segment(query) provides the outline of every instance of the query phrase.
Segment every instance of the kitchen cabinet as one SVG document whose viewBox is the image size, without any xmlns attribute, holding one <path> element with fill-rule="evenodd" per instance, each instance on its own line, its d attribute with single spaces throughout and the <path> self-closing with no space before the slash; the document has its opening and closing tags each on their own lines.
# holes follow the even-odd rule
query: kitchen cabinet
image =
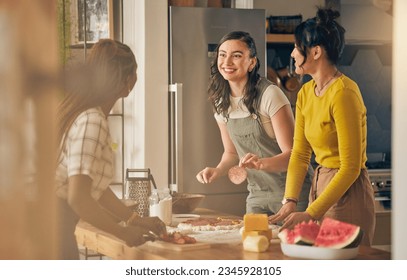
<svg viewBox="0 0 407 280">
<path fill-rule="evenodd" d="M 273 34 L 270 33 L 266 34 L 266 42 L 271 44 L 272 43 L 277 43 L 290 44 L 294 44 L 294 34 Z"/>
</svg>

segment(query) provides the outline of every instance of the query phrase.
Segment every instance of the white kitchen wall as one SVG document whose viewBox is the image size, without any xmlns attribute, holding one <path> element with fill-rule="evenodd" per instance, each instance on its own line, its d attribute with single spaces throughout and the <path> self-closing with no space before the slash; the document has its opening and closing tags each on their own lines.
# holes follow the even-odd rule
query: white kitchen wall
<svg viewBox="0 0 407 280">
<path fill-rule="evenodd" d="M 392 202 L 393 211 L 392 222 L 392 230 L 393 234 L 392 239 L 392 258 L 407 260 L 407 202 L 407 179 L 406 175 L 407 165 L 406 161 L 407 157 L 407 147 L 405 143 L 407 142 L 407 120 L 406 116 L 407 100 L 407 85 L 405 77 L 405 67 L 407 64 L 407 53 L 405 50 L 407 43 L 407 39 L 405 29 L 407 25 L 407 17 L 405 16 L 407 11 L 407 1 L 403 0 L 394 0 L 394 25 L 393 34 L 394 38 L 393 45 L 393 79 L 392 83 L 393 93 L 393 113 L 392 117 L 393 127 L 392 129 L 393 133 L 392 137 L 393 141 L 392 185 L 393 189 Z"/>
<path fill-rule="evenodd" d="M 124 29 L 123 36 L 124 42 L 130 46 L 134 52 L 138 63 L 138 80 L 130 96 L 125 99 L 125 108 L 124 112 L 125 118 L 125 168 L 150 168 L 158 186 L 165 186 L 168 182 L 168 65 L 167 0 L 144 1 L 123 0 L 123 11 Z"/>
<path fill-rule="evenodd" d="M 371 41 L 390 42 L 392 39 L 392 32 L 393 17 L 373 4 L 373 1 L 348 1 L 341 1 L 341 18 L 340 16 L 341 23 L 346 30 L 345 37 L 347 41 Z"/>
</svg>

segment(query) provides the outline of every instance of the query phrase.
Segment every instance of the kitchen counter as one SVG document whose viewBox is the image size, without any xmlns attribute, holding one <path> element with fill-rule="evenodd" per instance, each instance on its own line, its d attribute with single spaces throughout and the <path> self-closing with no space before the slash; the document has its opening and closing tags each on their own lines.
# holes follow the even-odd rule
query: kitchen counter
<svg viewBox="0 0 407 280">
<path fill-rule="evenodd" d="M 177 251 L 156 247 L 146 243 L 137 247 L 129 247 L 123 241 L 80 220 L 78 224 L 75 232 L 78 244 L 113 259 L 118 259 L 122 260 L 127 259 L 170 260 L 270 260 L 289 260 L 294 258 L 287 257 L 283 254 L 278 239 L 272 240 L 269 249 L 263 253 L 257 253 L 244 251 L 241 243 L 222 244 L 218 243 L 212 244 L 206 248 L 202 248 L 193 250 Z M 360 246 L 358 256 L 354 259 L 375 260 L 389 260 L 391 257 L 389 252 L 365 246 Z M 205 209 L 199 209 L 195 212 L 202 216 L 215 217 L 220 216 L 219 213 Z"/>
</svg>

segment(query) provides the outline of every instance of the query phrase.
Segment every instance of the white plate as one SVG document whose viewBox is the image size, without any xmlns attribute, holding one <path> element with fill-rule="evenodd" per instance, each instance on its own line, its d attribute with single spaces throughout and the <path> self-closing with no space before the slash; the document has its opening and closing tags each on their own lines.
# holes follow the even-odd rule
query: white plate
<svg viewBox="0 0 407 280">
<path fill-rule="evenodd" d="M 195 219 L 200 217 L 200 215 L 194 214 L 173 214 L 172 217 L 172 221 L 171 226 L 176 226 L 180 223 L 190 219 Z"/>
<path fill-rule="evenodd" d="M 281 243 L 281 248 L 284 255 L 291 257 L 308 259 L 327 260 L 331 260 L 350 259 L 354 258 L 358 255 L 359 247 L 354 248 L 336 249 L 318 247 L 310 246 Z"/>
</svg>

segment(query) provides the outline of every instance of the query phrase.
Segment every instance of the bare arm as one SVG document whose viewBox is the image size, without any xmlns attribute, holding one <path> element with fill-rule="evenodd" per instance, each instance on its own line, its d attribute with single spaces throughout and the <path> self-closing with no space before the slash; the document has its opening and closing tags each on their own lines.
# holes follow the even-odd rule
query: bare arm
<svg viewBox="0 0 407 280">
<path fill-rule="evenodd" d="M 276 136 L 277 142 L 282 152 L 274 157 L 266 158 L 262 159 L 263 169 L 269 172 L 282 172 L 287 171 L 290 156 L 293 145 L 294 125 L 294 119 L 292 111 L 290 105 L 284 105 L 271 119 L 272 124 Z"/>
<path fill-rule="evenodd" d="M 149 235 L 149 230 L 154 230 L 157 234 L 161 233 L 155 229 L 160 228 L 165 229 L 165 226 L 158 218 L 150 222 L 148 228 L 144 225 L 138 224 L 133 226 L 123 227 L 119 225 L 111 215 L 107 213 L 103 207 L 91 196 L 91 189 L 92 181 L 90 177 L 86 175 L 77 175 L 69 177 L 68 198 L 68 203 L 72 209 L 76 212 L 81 219 L 104 231 L 112 234 L 125 241 L 128 246 L 137 246 L 147 242 L 143 235 Z M 112 192 L 111 195 L 115 195 Z"/>
<path fill-rule="evenodd" d="M 133 214 L 131 210 L 120 201 L 110 188 L 108 188 L 103 194 L 98 201 L 102 206 L 104 208 L 116 217 L 121 221 L 127 221 L 130 217 Z"/>
<path fill-rule="evenodd" d="M 90 177 L 85 175 L 76 175 L 69 178 L 68 202 L 72 209 L 79 215 L 81 219 L 105 231 L 120 237 L 122 234 L 122 227 L 118 225 L 114 219 L 108 214 L 104 210 L 101 206 L 91 195 L 91 189 L 92 181 Z"/>
<path fill-rule="evenodd" d="M 273 127 L 276 137 L 277 142 L 282 152 L 276 156 L 264 158 L 260 158 L 256 155 L 251 153 L 246 154 L 240 161 L 240 165 L 245 167 L 259 169 L 264 170 L 268 172 L 283 172 L 287 170 L 290 156 L 293 144 L 294 126 L 294 120 L 290 105 L 285 105 L 278 110 L 276 114 L 271 117 L 271 123 Z"/>
<path fill-rule="evenodd" d="M 220 169 L 221 171 L 221 175 L 226 175 L 229 169 L 233 166 L 237 164 L 239 159 L 236 149 L 230 137 L 225 123 L 219 123 L 218 121 L 219 130 L 220 128 L 221 137 L 224 149 L 221 159 L 216 168 Z"/>
</svg>

